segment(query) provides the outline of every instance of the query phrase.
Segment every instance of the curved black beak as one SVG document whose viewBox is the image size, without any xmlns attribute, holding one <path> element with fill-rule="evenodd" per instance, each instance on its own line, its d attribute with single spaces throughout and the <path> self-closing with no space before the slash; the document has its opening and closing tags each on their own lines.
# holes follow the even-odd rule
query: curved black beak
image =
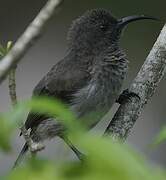
<svg viewBox="0 0 166 180">
<path fill-rule="evenodd" d="M 123 28 L 128 24 L 131 22 L 137 21 L 140 20 L 145 20 L 145 19 L 158 21 L 160 20 L 154 17 L 142 15 L 132 15 L 134 16 L 130 16 L 122 18 L 118 20 L 118 28 L 122 29 Z"/>
</svg>

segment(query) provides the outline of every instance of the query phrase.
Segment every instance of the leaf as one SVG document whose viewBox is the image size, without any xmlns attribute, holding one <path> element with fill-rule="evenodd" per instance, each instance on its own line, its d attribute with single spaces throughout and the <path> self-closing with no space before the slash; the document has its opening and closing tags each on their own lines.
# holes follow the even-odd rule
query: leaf
<svg viewBox="0 0 166 180">
<path fill-rule="evenodd" d="M 26 115 L 31 108 L 31 111 L 43 114 L 43 113 L 49 115 L 55 119 L 62 122 L 67 128 L 69 132 L 68 132 L 72 139 L 76 138 L 77 139 L 83 131 L 83 129 L 79 125 L 74 114 L 70 111 L 68 107 L 59 101 L 57 100 L 53 100 L 49 98 L 43 97 L 39 97 L 41 98 L 33 98 L 33 99 L 18 103 L 13 110 L 5 114 L 1 115 L 0 120 L 0 148 L 4 150 L 9 150 L 10 142 L 10 138 L 13 131 L 15 129 L 21 126 L 23 122 L 26 118 Z"/>
<path fill-rule="evenodd" d="M 76 118 L 73 112 L 65 105 L 61 102 L 57 100 L 46 97 L 36 97 L 31 100 L 23 102 L 18 105 L 19 108 L 31 109 L 31 111 L 36 112 L 43 114 L 47 114 L 54 117 L 56 119 L 63 122 L 71 131 L 76 131 L 77 128 L 75 127 L 79 126 L 76 120 Z"/>
<path fill-rule="evenodd" d="M 155 146 L 160 144 L 164 142 L 165 140 L 166 142 L 166 127 L 164 127 L 160 132 L 159 134 L 154 141 L 153 145 Z"/>
<path fill-rule="evenodd" d="M 118 143 L 113 142 L 110 138 L 103 138 L 95 136 L 90 135 L 92 136 L 86 135 L 88 136 L 84 136 L 84 139 L 80 140 L 85 151 L 88 155 L 87 164 L 87 170 L 89 167 L 90 171 L 85 173 L 88 178 L 84 178 L 86 179 L 90 179 L 92 172 L 99 178 L 97 179 L 110 179 L 117 180 L 121 179 L 126 180 L 138 180 L 142 178 L 145 180 L 154 180 L 159 179 L 160 175 L 160 174 L 147 164 L 146 160 L 136 152 L 126 145 L 125 145 Z"/>
<path fill-rule="evenodd" d="M 8 179 L 11 180 L 18 180 L 25 179 L 25 177 L 29 180 L 62 180 L 62 179 L 57 171 L 55 166 L 53 164 L 39 160 L 35 160 L 35 161 L 27 163 L 27 165 L 25 167 L 16 169 L 9 175 Z"/>
<path fill-rule="evenodd" d="M 21 126 L 26 116 L 25 116 L 29 110 L 30 109 L 38 113 L 45 113 L 53 117 L 54 117 L 60 121 L 65 124 L 65 125 L 73 134 L 77 132 L 78 130 L 79 134 L 81 132 L 76 122 L 74 114 L 62 103 L 58 101 L 50 99 L 44 97 L 42 98 L 35 98 L 31 100 L 25 101 L 17 104 L 14 109 L 7 113 L 0 116 L 0 149 L 4 151 L 9 151 L 10 149 L 10 140 L 12 133 L 16 128 L 16 127 Z M 73 135 L 77 138 L 79 136 Z"/>
<path fill-rule="evenodd" d="M 8 41 L 6 46 L 5 49 L 2 45 L 1 43 L 0 45 L 0 56 L 3 57 L 9 52 L 12 47 L 12 41 Z"/>
<path fill-rule="evenodd" d="M 2 59 L 3 55 L 3 54 L 0 50 L 0 61 Z"/>
<path fill-rule="evenodd" d="M 25 118 L 25 114 L 30 110 L 39 114 L 44 114 L 48 115 L 52 117 L 57 121 L 61 121 L 67 128 L 69 135 L 73 137 L 70 138 L 78 138 L 80 134 L 84 132 L 84 129 L 80 126 L 79 122 L 73 112 L 65 105 L 61 102 L 57 100 L 46 97 L 35 97 L 35 98 L 23 102 L 19 102 L 15 107 L 14 111 L 7 114 L 9 115 L 5 116 L 12 122 L 17 125 L 23 123 L 23 121 Z"/>
<path fill-rule="evenodd" d="M 0 46 L 0 54 L 2 57 L 6 55 L 6 50 L 2 45 L 1 43 Z"/>
<path fill-rule="evenodd" d="M 0 118 L 0 149 L 5 152 L 6 150 L 7 152 L 11 150 L 10 142 L 10 138 L 13 131 L 13 126 L 11 126 L 11 125 L 7 119 L 1 115 Z"/>
<path fill-rule="evenodd" d="M 12 41 L 8 41 L 7 43 L 6 52 L 9 52 L 12 47 L 13 42 Z"/>
<path fill-rule="evenodd" d="M 25 101 L 18 104 L 15 109 L 2 118 L 9 121 L 0 121 L 0 138 L 3 137 L 1 134 L 1 127 L 4 127 L 3 122 L 8 129 L 3 128 L 4 139 L 2 141 L 6 139 L 4 144 L 8 143 L 11 136 L 11 133 L 16 124 L 22 122 L 26 113 L 30 110 L 29 109 L 39 113 L 45 113 L 61 121 L 68 127 L 72 134 L 75 138 L 76 142 L 84 153 L 86 154 L 86 159 L 82 162 L 68 162 L 53 164 L 52 163 L 38 160 L 32 161 L 28 163 L 23 167 L 21 167 L 13 171 L 9 176 L 10 180 L 22 179 L 26 177 L 26 179 L 39 180 L 37 179 L 73 180 L 111 180 L 141 180 L 139 179 L 148 180 L 165 180 L 166 176 L 162 169 L 158 170 L 155 166 L 153 167 L 149 164 L 143 156 L 136 152 L 130 147 L 124 144 L 117 143 L 113 142 L 110 138 L 99 137 L 90 133 L 85 133 L 81 126 L 79 125 L 75 116 L 66 105 L 57 100 L 50 99 L 45 97 L 39 98 L 36 97 L 31 100 Z M 1 138 L 0 140 L 0 149 L 1 147 Z M 5 135 L 9 135 L 9 137 Z"/>
</svg>

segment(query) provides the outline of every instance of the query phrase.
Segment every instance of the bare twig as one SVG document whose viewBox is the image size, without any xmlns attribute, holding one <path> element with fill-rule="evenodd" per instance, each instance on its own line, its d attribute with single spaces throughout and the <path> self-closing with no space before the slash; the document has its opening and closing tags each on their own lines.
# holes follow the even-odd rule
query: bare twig
<svg viewBox="0 0 166 180">
<path fill-rule="evenodd" d="M 9 93 L 11 101 L 11 102 L 13 106 L 17 104 L 17 100 L 16 89 L 16 85 L 15 76 L 16 68 L 15 68 L 11 69 L 11 71 L 9 73 Z"/>
<path fill-rule="evenodd" d="M 18 40 L 8 54 L 1 60 L 0 65 L 0 83 L 3 81 L 13 66 L 17 65 L 21 58 L 28 50 L 32 45 L 39 37 L 43 29 L 48 21 L 57 10 L 60 5 L 63 1 L 64 0 L 49 0 L 45 6 L 43 8 L 38 15 L 34 20 L 28 27 L 23 34 Z"/>
<path fill-rule="evenodd" d="M 13 67 L 10 71 L 8 76 L 9 82 L 9 93 L 12 105 L 14 106 L 17 102 L 16 89 L 15 75 L 17 66 Z M 8 53 L 12 47 L 12 41 L 8 41 L 6 46 L 2 47 L 4 46 L 1 44 L 0 45 L 0 54 L 1 58 L 5 57 Z"/>
<path fill-rule="evenodd" d="M 26 129 L 24 124 L 22 123 L 21 122 L 21 127 L 20 129 L 28 146 L 30 151 L 33 157 L 36 153 L 36 152 L 41 150 L 44 149 L 44 145 L 40 143 L 34 143 L 30 136 L 30 131 Z M 14 67 L 16 68 L 12 68 L 9 73 L 9 93 L 12 105 L 15 106 L 17 103 L 16 86 L 16 79 L 15 75 L 17 66 Z M 10 46 L 7 45 L 7 49 L 5 51 L 6 55 L 10 49 Z M 8 45 L 10 43 L 9 41 Z"/>
<path fill-rule="evenodd" d="M 17 104 L 17 100 L 16 89 L 16 79 L 15 81 L 16 77 L 15 78 L 16 73 L 17 65 L 10 70 L 8 80 L 9 78 L 9 93 L 11 101 L 11 102 L 13 106 Z M 9 52 L 12 47 L 12 41 L 8 41 L 7 46 L 5 50 L 5 54 L 3 55 L 5 55 Z"/>
<path fill-rule="evenodd" d="M 165 74 L 166 70 L 166 25 L 165 25 L 162 30 L 155 44 L 147 58 L 145 62 L 141 68 L 137 76 L 134 80 L 129 89 L 129 91 L 136 93 L 140 98 L 140 99 L 136 96 L 131 98 L 128 102 L 123 103 L 119 108 L 109 125 L 105 132 L 105 134 L 110 134 L 113 138 L 118 139 L 125 140 L 127 137 L 131 129 L 134 125 L 140 114 L 147 102 L 152 96 L 157 88 L 159 83 Z"/>
</svg>

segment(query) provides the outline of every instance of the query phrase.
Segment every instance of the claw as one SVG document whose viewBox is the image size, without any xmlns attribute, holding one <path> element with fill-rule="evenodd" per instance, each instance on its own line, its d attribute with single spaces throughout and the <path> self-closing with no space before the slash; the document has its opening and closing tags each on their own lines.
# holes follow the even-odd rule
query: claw
<svg viewBox="0 0 166 180">
<path fill-rule="evenodd" d="M 133 92 L 130 92 L 129 89 L 127 89 L 123 91 L 122 94 L 121 93 L 119 97 L 116 101 L 117 103 L 122 104 L 128 101 L 131 101 L 131 98 L 136 96 L 136 97 L 140 99 L 139 95 Z"/>
</svg>

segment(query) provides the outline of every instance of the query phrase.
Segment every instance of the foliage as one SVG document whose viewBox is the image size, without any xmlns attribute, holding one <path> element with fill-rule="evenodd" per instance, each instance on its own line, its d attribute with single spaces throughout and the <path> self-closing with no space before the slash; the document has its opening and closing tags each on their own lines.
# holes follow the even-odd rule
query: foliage
<svg viewBox="0 0 166 180">
<path fill-rule="evenodd" d="M 8 41 L 6 47 L 2 47 L 4 46 L 1 44 L 0 45 L 0 56 L 1 58 L 5 56 L 10 50 L 12 46 L 12 41 Z"/>
<path fill-rule="evenodd" d="M 86 153 L 87 156 L 83 162 L 67 162 L 58 164 L 43 160 L 39 159 L 29 159 L 27 162 L 11 172 L 7 176 L 0 178 L 2 179 L 17 180 L 25 178 L 29 180 L 36 180 L 40 179 L 53 180 L 65 180 L 69 179 L 76 180 L 101 180 L 99 179 L 110 180 L 138 180 L 142 179 L 147 180 L 162 180 L 166 179 L 166 175 L 165 171 L 160 169 L 156 167 L 151 167 L 142 155 L 141 155 L 136 152 L 130 147 L 125 144 L 116 143 L 112 141 L 110 137 L 101 137 L 87 133 L 85 133 L 85 129 L 81 128 L 73 113 L 64 105 L 61 102 L 50 99 L 44 98 L 34 98 L 34 99 L 27 101 L 19 103 L 15 108 L 15 109 L 5 114 L 1 114 L 0 119 L 0 150 L 5 152 L 10 149 L 10 140 L 12 133 L 18 126 L 18 125 L 28 110 L 31 109 L 36 112 L 41 113 L 46 113 L 54 117 L 58 117 L 62 122 L 68 128 L 71 140 L 78 145 L 79 149 Z"/>
<path fill-rule="evenodd" d="M 166 142 L 166 127 L 164 127 L 160 132 L 158 136 L 156 138 L 154 142 L 154 145 L 157 145 L 163 143 L 165 140 Z"/>
</svg>

